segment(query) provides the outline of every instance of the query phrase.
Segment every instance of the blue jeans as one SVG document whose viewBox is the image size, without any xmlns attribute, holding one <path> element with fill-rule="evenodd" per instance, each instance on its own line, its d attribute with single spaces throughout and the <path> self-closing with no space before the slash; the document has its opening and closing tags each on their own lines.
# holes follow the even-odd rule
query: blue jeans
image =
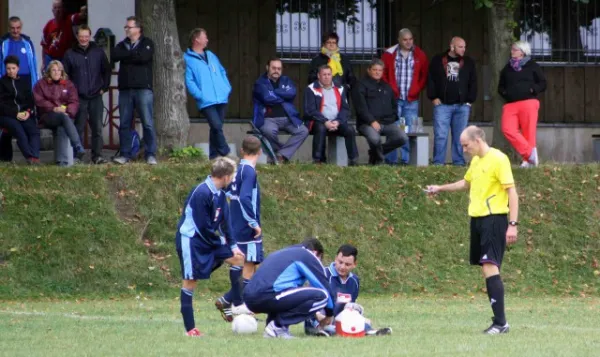
<svg viewBox="0 0 600 357">
<path fill-rule="evenodd" d="M 452 156 L 452 161 L 453 165 L 465 166 L 465 162 L 462 147 L 460 141 L 460 136 L 462 132 L 467 126 L 471 109 L 470 105 L 462 104 L 457 104 L 449 105 L 441 104 L 433 107 L 434 142 L 433 155 L 433 165 L 444 165 L 445 163 L 448 136 L 451 132 L 452 138 L 451 148 Z"/>
<path fill-rule="evenodd" d="M 416 100 L 411 102 L 404 100 L 399 99 L 397 102 L 397 108 L 398 118 L 403 117 L 409 120 L 415 120 L 418 118 L 419 102 L 420 101 Z M 408 140 L 400 149 L 401 151 L 401 161 L 406 164 L 409 162 L 410 154 L 410 144 Z M 385 156 L 385 162 L 388 164 L 398 164 L 398 151 L 394 150 Z M 399 126 L 399 121 L 397 123 Z"/>
<path fill-rule="evenodd" d="M 119 102 L 120 122 L 119 129 L 120 151 L 121 156 L 131 159 L 131 154 L 132 138 L 130 132 L 132 128 L 133 116 L 133 111 L 135 107 L 142 121 L 143 129 L 143 138 L 145 145 L 145 157 L 155 156 L 156 148 L 156 137 L 153 122 L 153 94 L 152 90 L 146 89 L 128 89 L 126 90 L 119 90 Z"/>
<path fill-rule="evenodd" d="M 206 117 L 210 128 L 209 137 L 209 159 L 213 159 L 219 156 L 226 156 L 231 152 L 223 132 L 223 127 L 226 109 L 227 104 L 217 104 L 206 107 L 201 110 L 202 114 Z"/>
</svg>

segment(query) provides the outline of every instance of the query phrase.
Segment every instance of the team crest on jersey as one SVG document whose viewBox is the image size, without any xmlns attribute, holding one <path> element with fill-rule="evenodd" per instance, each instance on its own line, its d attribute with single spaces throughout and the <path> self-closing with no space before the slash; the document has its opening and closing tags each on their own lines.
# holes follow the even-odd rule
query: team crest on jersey
<svg viewBox="0 0 600 357">
<path fill-rule="evenodd" d="M 349 294 L 338 292 L 336 302 L 339 303 L 350 303 L 352 299 L 351 294 Z"/>
</svg>

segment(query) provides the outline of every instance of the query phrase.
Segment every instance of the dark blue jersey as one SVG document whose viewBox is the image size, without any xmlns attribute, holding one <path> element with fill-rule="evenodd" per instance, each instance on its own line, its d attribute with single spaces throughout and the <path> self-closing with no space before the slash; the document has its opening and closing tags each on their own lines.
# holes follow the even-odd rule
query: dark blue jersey
<svg viewBox="0 0 600 357">
<path fill-rule="evenodd" d="M 261 226 L 260 213 L 260 190 L 255 169 L 249 161 L 245 160 L 241 160 L 235 177 L 228 189 L 228 195 L 230 198 L 230 209 L 232 230 L 232 234 L 237 242 L 242 243 L 257 242 L 262 242 L 262 236 L 254 238 L 255 234 L 254 227 Z"/>
<path fill-rule="evenodd" d="M 259 299 L 263 296 L 269 295 L 290 289 L 301 287 L 308 281 L 311 286 L 325 290 L 328 295 L 328 299 L 326 311 L 330 317 L 333 312 L 334 303 L 326 273 L 326 268 L 324 268 L 319 259 L 310 251 L 299 245 L 294 245 L 272 253 L 265 259 L 244 290 L 244 300 Z"/>
<path fill-rule="evenodd" d="M 342 279 L 337 272 L 335 268 L 335 263 L 331 263 L 329 267 L 326 270 L 327 277 L 334 302 L 335 302 L 334 315 L 336 315 L 344 309 L 346 303 L 352 302 L 356 302 L 359 294 L 360 286 L 360 282 L 358 276 L 350 272 L 349 275 L 346 279 Z"/>
<path fill-rule="evenodd" d="M 186 199 L 182 215 L 177 228 L 177 235 L 183 236 L 188 238 L 201 239 L 210 245 L 216 246 L 228 244 L 232 249 L 237 247 L 236 240 L 230 235 L 229 218 L 229 207 L 226 198 L 225 192 L 216 188 L 209 175 L 205 181 L 194 188 Z"/>
</svg>

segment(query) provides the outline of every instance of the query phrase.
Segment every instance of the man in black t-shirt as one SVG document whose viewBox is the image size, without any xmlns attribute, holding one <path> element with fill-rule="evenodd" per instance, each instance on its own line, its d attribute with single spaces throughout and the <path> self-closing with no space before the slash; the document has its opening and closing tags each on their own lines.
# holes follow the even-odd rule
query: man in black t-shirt
<svg viewBox="0 0 600 357">
<path fill-rule="evenodd" d="M 429 69 L 427 89 L 427 96 L 433 103 L 433 120 L 434 132 L 433 165 L 445 165 L 448 136 L 452 133 L 452 164 L 464 166 L 465 162 L 459 136 L 467 126 L 472 104 L 477 98 L 477 83 L 475 63 L 470 57 L 465 56 L 466 48 L 466 41 L 458 36 L 451 39 L 449 50 L 432 58 Z"/>
</svg>

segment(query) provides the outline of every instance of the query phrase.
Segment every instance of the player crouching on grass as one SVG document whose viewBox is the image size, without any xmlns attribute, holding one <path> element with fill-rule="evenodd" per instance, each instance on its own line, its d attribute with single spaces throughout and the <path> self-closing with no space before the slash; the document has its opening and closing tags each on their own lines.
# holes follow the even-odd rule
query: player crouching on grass
<svg viewBox="0 0 600 357">
<path fill-rule="evenodd" d="M 202 336 L 201 332 L 195 327 L 192 299 L 197 280 L 209 279 L 212 272 L 225 262 L 235 266 L 242 266 L 244 262 L 244 255 L 238 247 L 234 238 L 229 234 L 229 207 L 223 189 L 229 185 L 232 180 L 237 164 L 229 158 L 220 157 L 213 160 L 211 174 L 205 181 L 194 188 L 186 199 L 182 216 L 179 222 L 176 235 L 176 247 L 181 266 L 183 283 L 180 298 L 184 325 L 188 336 Z M 232 288 L 237 294 L 241 294 L 238 283 L 230 273 Z"/>
<path fill-rule="evenodd" d="M 258 266 L 263 260 L 263 251 L 260 206 L 260 190 L 255 167 L 262 152 L 260 140 L 253 136 L 247 136 L 242 143 L 242 157 L 236 174 L 228 189 L 228 195 L 230 199 L 230 209 L 232 233 L 240 249 L 245 255 L 243 270 L 237 266 L 231 266 L 232 280 L 236 280 L 242 285 L 239 290 L 243 293 L 244 288 L 254 274 Z M 232 314 L 252 314 L 243 303 L 241 294 L 235 296 L 233 289 L 215 301 L 215 305 L 225 320 L 230 323 L 233 319 Z M 243 275 L 243 282 L 240 280 Z"/>
<path fill-rule="evenodd" d="M 321 321 L 321 326 L 329 325 L 332 321 L 334 303 L 321 259 L 324 251 L 322 244 L 315 238 L 308 238 L 300 244 L 291 246 L 272 253 L 265 259 L 244 290 L 244 300 L 248 308 L 255 313 L 264 313 L 268 315 L 263 336 L 267 338 L 293 338 L 289 331 L 289 326 L 295 324 L 303 322 L 317 311 L 324 309 L 326 317 Z M 303 286 L 308 281 L 311 286 Z"/>
<path fill-rule="evenodd" d="M 335 303 L 334 312 L 335 317 L 345 309 L 351 309 L 357 311 L 362 315 L 364 311 L 363 307 L 355 302 L 359 294 L 360 284 L 359 277 L 351 272 L 357 266 L 357 258 L 358 252 L 356 247 L 348 244 L 344 244 L 339 248 L 335 259 L 326 270 L 326 274 Z M 305 331 L 306 335 L 319 336 L 335 335 L 336 331 L 335 323 L 325 326 L 322 330 L 318 328 L 319 324 L 325 317 L 324 311 L 318 311 L 316 314 L 305 322 Z M 365 328 L 366 335 L 373 336 L 388 335 L 392 333 L 392 329 L 388 327 L 379 329 L 372 328 L 370 320 L 366 319 Z M 324 330 L 327 334 L 323 335 Z"/>
</svg>

